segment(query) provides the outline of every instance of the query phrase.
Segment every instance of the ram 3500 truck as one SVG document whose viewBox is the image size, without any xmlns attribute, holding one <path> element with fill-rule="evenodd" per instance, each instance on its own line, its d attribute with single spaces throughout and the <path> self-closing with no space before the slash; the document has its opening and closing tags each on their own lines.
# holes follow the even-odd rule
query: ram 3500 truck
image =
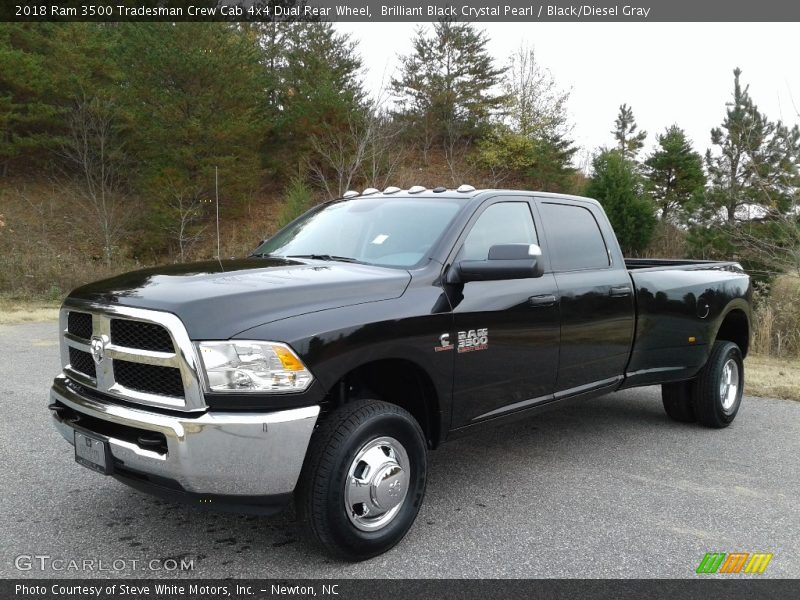
<svg viewBox="0 0 800 600">
<path fill-rule="evenodd" d="M 51 387 L 49 406 L 57 429 L 74 447 L 76 462 L 144 491 L 206 507 L 261 513 L 275 512 L 293 500 L 311 532 L 330 552 L 357 561 L 384 552 L 402 539 L 414 521 L 425 494 L 427 453 L 451 437 L 534 413 L 563 399 L 584 400 L 619 389 L 660 384 L 666 413 L 674 419 L 719 428 L 732 423 L 741 403 L 750 328 L 751 283 L 736 262 L 625 259 L 600 204 L 592 199 L 544 193 L 462 188 L 370 190 L 321 204 L 286 226 L 244 259 L 174 265 L 133 272 L 78 288 L 67 297 L 60 314 L 62 372 Z"/>
</svg>

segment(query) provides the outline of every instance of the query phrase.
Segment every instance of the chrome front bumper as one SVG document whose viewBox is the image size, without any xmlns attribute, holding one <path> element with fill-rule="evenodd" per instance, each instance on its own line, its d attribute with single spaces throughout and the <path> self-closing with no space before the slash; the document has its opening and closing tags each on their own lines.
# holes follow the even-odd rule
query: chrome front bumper
<svg viewBox="0 0 800 600">
<path fill-rule="evenodd" d="M 87 426 L 53 414 L 55 426 L 66 440 L 74 444 L 74 429 L 88 431 L 107 442 L 118 469 L 175 482 L 187 492 L 197 494 L 252 497 L 288 494 L 293 491 L 301 470 L 310 438 L 320 410 L 319 405 L 267 413 L 228 413 L 208 412 L 196 418 L 173 416 L 101 402 L 78 393 L 63 375 L 56 378 L 50 392 L 50 402 L 64 405 L 80 416 L 89 417 Z M 163 434 L 166 440 L 166 452 L 159 452 L 141 447 L 136 443 L 92 431 L 92 418 L 130 428 Z"/>
</svg>

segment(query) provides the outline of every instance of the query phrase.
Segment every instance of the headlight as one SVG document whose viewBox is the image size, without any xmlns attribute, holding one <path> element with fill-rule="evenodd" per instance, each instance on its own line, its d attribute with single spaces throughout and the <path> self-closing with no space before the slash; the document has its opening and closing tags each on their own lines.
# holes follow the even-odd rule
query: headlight
<svg viewBox="0 0 800 600">
<path fill-rule="evenodd" d="M 281 343 L 253 341 L 225 341 L 221 342 L 199 342 L 197 345 L 211 392 L 287 392 L 304 390 L 313 382 L 313 377 L 299 358 L 287 345 Z"/>
</svg>

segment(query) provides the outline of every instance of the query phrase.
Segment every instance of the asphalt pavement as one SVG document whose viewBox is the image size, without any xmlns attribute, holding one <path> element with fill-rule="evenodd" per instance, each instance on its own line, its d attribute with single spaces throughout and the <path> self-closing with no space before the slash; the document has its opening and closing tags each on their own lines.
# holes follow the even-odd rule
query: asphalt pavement
<svg viewBox="0 0 800 600">
<path fill-rule="evenodd" d="M 0 509 L 0 577 L 259 577 L 276 578 L 427 577 L 484 578 L 507 577 L 696 577 L 695 570 L 706 552 L 772 552 L 774 557 L 762 577 L 796 577 L 800 567 L 800 402 L 746 397 L 734 425 L 721 431 L 671 422 L 662 411 L 659 388 L 642 388 L 554 410 L 534 418 L 450 442 L 431 454 L 427 495 L 415 526 L 393 551 L 371 560 L 351 565 L 328 557 L 307 540 L 291 513 L 266 518 L 205 512 L 149 497 L 74 463 L 72 448 L 54 431 L 46 405 L 48 385 L 59 369 L 56 322 L 0 327 L 0 372 L 2 384 Z M 193 570 L 167 571 L 181 561 L 193 564 Z"/>
</svg>

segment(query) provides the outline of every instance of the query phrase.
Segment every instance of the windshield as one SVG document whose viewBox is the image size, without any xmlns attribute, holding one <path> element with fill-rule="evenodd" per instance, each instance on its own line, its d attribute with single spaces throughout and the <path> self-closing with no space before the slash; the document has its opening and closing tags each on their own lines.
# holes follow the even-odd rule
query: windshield
<svg viewBox="0 0 800 600">
<path fill-rule="evenodd" d="M 348 259 L 374 265 L 410 268 L 419 263 L 446 229 L 462 205 L 455 199 L 414 198 L 410 199 L 361 198 L 356 200 L 334 202 L 308 214 L 279 232 L 260 246 L 253 254 L 277 256 L 317 258 L 331 260 Z"/>
</svg>

